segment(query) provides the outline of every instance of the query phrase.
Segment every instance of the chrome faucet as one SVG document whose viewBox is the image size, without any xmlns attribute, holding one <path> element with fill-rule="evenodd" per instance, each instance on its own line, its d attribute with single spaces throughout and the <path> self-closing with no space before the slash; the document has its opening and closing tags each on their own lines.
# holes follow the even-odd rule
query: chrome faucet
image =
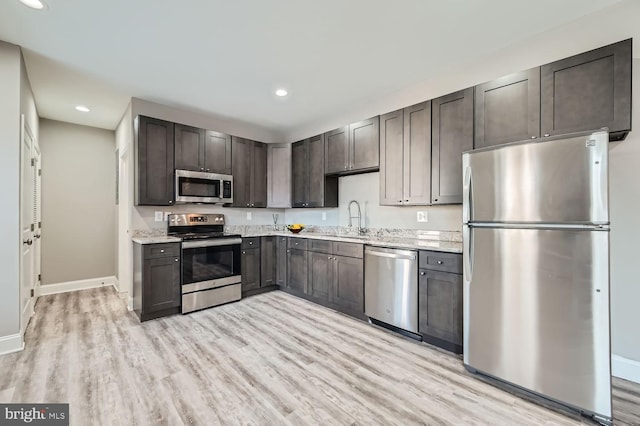
<svg viewBox="0 0 640 426">
<path fill-rule="evenodd" d="M 349 220 L 349 225 L 347 226 L 351 227 L 352 225 L 352 221 L 353 217 L 358 219 L 357 231 L 359 236 L 362 232 L 361 221 L 361 209 L 359 203 L 355 200 L 350 201 L 350 202 L 348 206 Z M 355 203 L 357 209 L 357 216 L 352 216 L 351 209 L 351 205 Z"/>
</svg>

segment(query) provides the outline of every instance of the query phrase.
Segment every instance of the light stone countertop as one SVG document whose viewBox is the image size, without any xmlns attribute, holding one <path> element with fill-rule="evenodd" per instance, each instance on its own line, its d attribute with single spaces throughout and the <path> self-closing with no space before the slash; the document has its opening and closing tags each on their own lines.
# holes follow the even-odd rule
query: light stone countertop
<svg viewBox="0 0 640 426">
<path fill-rule="evenodd" d="M 282 236 L 298 238 L 318 239 L 366 244 L 372 246 L 421 250 L 430 250 L 454 253 L 462 253 L 462 243 L 460 242 L 435 240 L 431 239 L 407 238 L 386 236 L 387 237 L 365 236 L 356 236 L 345 234 L 323 234 L 319 233 L 303 232 L 296 234 L 276 231 L 268 232 L 243 233 L 243 237 L 276 236 Z"/>
<path fill-rule="evenodd" d="M 180 238 L 165 236 L 152 236 L 148 237 L 136 237 L 132 238 L 133 242 L 144 245 L 147 244 L 152 244 L 181 242 Z"/>
</svg>

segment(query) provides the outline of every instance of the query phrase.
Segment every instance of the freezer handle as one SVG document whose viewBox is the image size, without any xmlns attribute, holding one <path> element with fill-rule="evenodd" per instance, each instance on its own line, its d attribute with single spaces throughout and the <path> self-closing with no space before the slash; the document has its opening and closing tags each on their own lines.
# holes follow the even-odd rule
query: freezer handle
<svg viewBox="0 0 640 426">
<path fill-rule="evenodd" d="M 463 185 L 463 206 L 462 219 L 463 223 L 468 223 L 470 220 L 470 216 L 472 209 L 472 187 L 471 189 L 472 181 L 472 170 L 470 166 L 466 166 L 464 170 Z M 467 160 L 468 158 L 468 154 L 465 154 L 466 158 L 464 159 Z"/>
<path fill-rule="evenodd" d="M 474 229 L 466 225 L 463 228 L 463 277 L 466 282 L 471 282 L 473 273 L 473 235 Z"/>
</svg>

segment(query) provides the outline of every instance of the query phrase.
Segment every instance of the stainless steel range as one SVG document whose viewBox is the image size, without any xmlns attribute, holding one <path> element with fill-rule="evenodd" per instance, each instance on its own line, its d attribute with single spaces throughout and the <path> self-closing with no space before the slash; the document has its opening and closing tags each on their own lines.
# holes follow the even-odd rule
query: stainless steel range
<svg viewBox="0 0 640 426">
<path fill-rule="evenodd" d="M 168 235 L 182 239 L 182 263 L 181 280 L 182 298 L 181 311 L 184 314 L 241 299 L 241 236 L 237 234 L 229 234 L 224 232 L 224 226 L 225 222 L 223 214 L 171 214 L 168 221 Z"/>
</svg>

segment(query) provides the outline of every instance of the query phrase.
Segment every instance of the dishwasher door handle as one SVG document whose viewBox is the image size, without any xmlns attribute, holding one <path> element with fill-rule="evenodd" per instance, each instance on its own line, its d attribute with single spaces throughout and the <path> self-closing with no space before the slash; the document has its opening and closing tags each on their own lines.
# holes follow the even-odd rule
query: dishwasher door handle
<svg viewBox="0 0 640 426">
<path fill-rule="evenodd" d="M 410 254 L 412 255 L 407 254 L 393 253 L 384 252 L 372 250 L 367 250 L 366 249 L 365 254 L 374 256 L 390 258 L 395 259 L 411 260 L 415 261 L 417 257 L 415 254 Z"/>
</svg>

